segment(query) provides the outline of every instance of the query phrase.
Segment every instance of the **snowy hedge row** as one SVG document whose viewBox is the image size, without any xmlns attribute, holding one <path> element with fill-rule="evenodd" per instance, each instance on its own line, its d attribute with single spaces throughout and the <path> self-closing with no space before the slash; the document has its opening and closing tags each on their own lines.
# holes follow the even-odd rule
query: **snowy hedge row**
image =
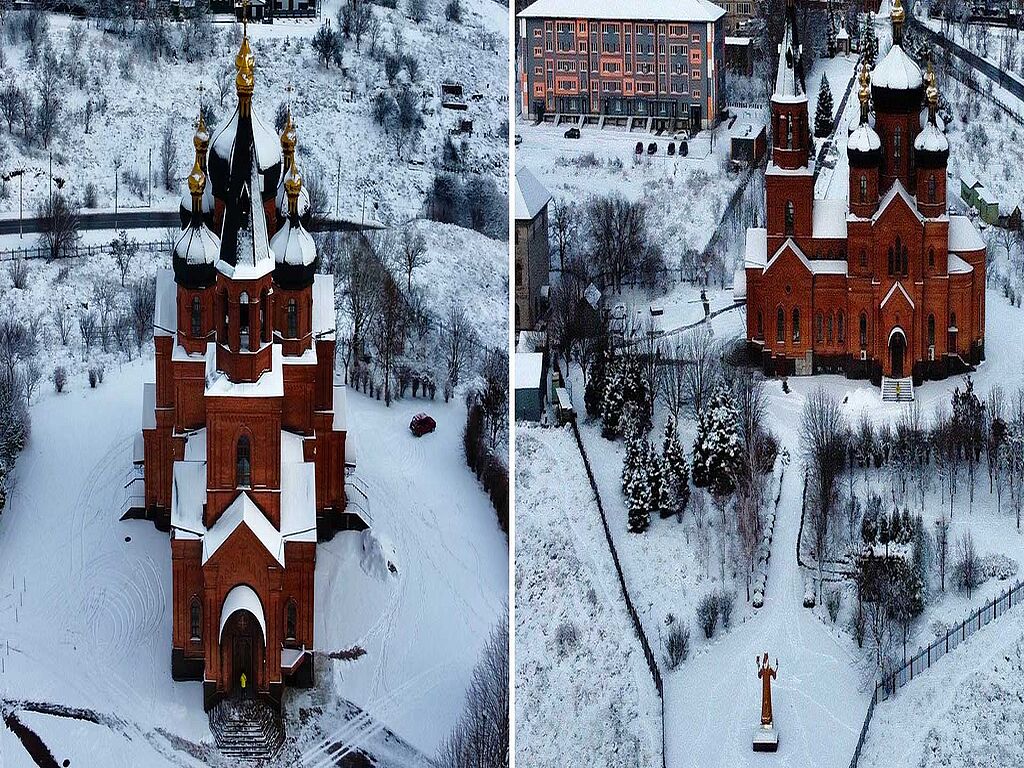
<svg viewBox="0 0 1024 768">
<path fill-rule="evenodd" d="M 766 519 L 764 529 L 764 533 L 756 555 L 754 568 L 752 605 L 756 608 L 762 607 L 764 601 L 774 528 L 778 507 L 781 497 L 781 487 L 785 471 L 784 467 L 779 476 L 779 490 L 773 506 Z"/>
</svg>

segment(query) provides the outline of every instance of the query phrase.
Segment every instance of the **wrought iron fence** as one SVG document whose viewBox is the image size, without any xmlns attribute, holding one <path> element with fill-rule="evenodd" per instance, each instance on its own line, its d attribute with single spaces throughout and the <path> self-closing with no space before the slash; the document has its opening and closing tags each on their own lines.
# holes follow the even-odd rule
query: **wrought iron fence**
<svg viewBox="0 0 1024 768">
<path fill-rule="evenodd" d="M 0 262 L 14 261 L 18 259 L 34 260 L 38 259 L 57 260 L 86 257 L 112 253 L 112 243 L 104 243 L 84 245 L 79 244 L 69 249 L 64 249 L 56 258 L 48 247 L 38 246 L 22 248 L 0 249 Z M 167 240 L 161 241 L 151 241 L 138 243 L 140 251 L 149 250 L 168 249 L 171 244 Z"/>
</svg>

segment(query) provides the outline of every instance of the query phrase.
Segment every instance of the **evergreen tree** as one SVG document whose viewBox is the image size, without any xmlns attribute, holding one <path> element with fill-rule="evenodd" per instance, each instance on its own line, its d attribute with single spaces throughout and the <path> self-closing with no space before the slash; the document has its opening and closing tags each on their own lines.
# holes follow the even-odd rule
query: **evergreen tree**
<svg viewBox="0 0 1024 768">
<path fill-rule="evenodd" d="M 885 547 L 886 557 L 888 554 L 888 546 L 890 539 L 890 530 L 887 515 L 884 514 L 879 516 L 877 530 L 877 542 Z"/>
<path fill-rule="evenodd" d="M 720 386 L 712 394 L 708 404 L 698 419 L 697 435 L 694 443 L 692 459 L 694 484 L 699 487 L 706 487 L 715 496 L 726 496 L 735 490 L 736 479 L 742 472 L 744 459 L 743 445 L 739 432 L 738 416 L 729 391 Z"/>
<path fill-rule="evenodd" d="M 588 416 L 596 417 L 602 414 L 602 404 L 605 390 L 607 370 L 611 367 L 612 357 L 611 350 L 603 346 L 603 342 L 594 355 L 590 364 L 588 378 L 584 395 L 585 409 Z"/>
<path fill-rule="evenodd" d="M 608 439 L 613 439 L 619 435 L 621 428 L 620 424 L 624 402 L 623 397 L 624 379 L 622 367 L 619 361 L 612 361 L 608 368 L 606 377 L 601 405 L 602 427 L 602 435 Z"/>
<path fill-rule="evenodd" d="M 628 513 L 628 530 L 632 533 L 642 533 L 649 528 L 651 500 L 650 495 L 651 485 L 648 481 L 649 465 L 649 446 L 645 442 L 641 447 L 636 466 L 629 483 L 627 491 Z"/>
<path fill-rule="evenodd" d="M 874 13 L 869 13 L 865 18 L 864 25 L 861 36 L 861 52 L 864 59 L 870 67 L 874 67 L 877 59 L 878 51 L 878 41 L 874 23 Z"/>
<path fill-rule="evenodd" d="M 834 10 L 830 2 L 827 7 L 826 22 L 826 35 L 827 57 L 832 58 L 837 54 L 837 22 Z"/>
<path fill-rule="evenodd" d="M 623 358 L 623 402 L 635 405 L 638 426 L 645 434 L 650 431 L 653 400 L 653 394 L 648 389 L 639 358 L 635 356 L 630 355 Z"/>
<path fill-rule="evenodd" d="M 643 458 L 642 454 L 644 441 L 643 436 L 639 429 L 635 416 L 635 409 L 631 404 L 623 409 L 622 419 L 623 433 L 625 440 L 625 452 L 622 473 L 622 487 L 623 493 L 627 493 L 631 482 Z"/>
<path fill-rule="evenodd" d="M 689 481 L 689 470 L 680 441 L 677 434 L 675 417 L 670 414 L 666 424 L 662 452 L 663 465 L 667 482 L 669 502 L 668 506 L 662 505 L 661 510 L 662 517 L 667 517 L 674 513 L 678 515 L 680 519 L 688 504 L 690 494 Z"/>
<path fill-rule="evenodd" d="M 826 137 L 831 133 L 833 120 L 832 116 L 834 105 L 829 83 L 825 75 L 823 73 L 817 100 L 815 115 L 814 130 L 815 136 L 819 138 Z"/>
<path fill-rule="evenodd" d="M 658 511 L 662 518 L 669 516 L 672 510 L 666 512 L 662 505 L 671 501 L 667 498 L 670 491 L 665 472 L 665 466 L 661 456 L 656 452 L 651 444 L 645 440 L 647 459 L 647 467 L 646 478 L 648 486 L 648 497 L 650 501 L 649 511 Z"/>
<path fill-rule="evenodd" d="M 869 516 L 865 514 L 862 519 L 861 528 L 861 534 L 863 543 L 867 545 L 871 545 L 875 543 L 877 535 L 875 524 Z"/>
</svg>

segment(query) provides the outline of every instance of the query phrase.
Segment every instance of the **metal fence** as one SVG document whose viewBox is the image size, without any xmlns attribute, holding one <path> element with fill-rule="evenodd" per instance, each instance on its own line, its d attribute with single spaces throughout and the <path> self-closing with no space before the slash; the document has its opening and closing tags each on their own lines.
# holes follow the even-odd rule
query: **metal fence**
<svg viewBox="0 0 1024 768">
<path fill-rule="evenodd" d="M 926 648 L 921 650 L 897 670 L 884 676 L 876 685 L 873 697 L 873 701 L 880 702 L 892 696 L 899 688 L 905 685 L 926 670 L 939 659 L 956 648 L 984 626 L 1003 615 L 1016 604 L 1024 601 L 1024 583 L 1018 581 L 1014 586 L 1006 590 L 979 608 L 959 624 L 950 629 Z"/>
<path fill-rule="evenodd" d="M 869 702 L 866 714 L 858 739 L 852 759 L 851 758 L 850 768 L 857 768 L 862 748 L 867 735 L 870 723 L 872 718 L 875 705 L 875 699 L 873 696 Z"/>
<path fill-rule="evenodd" d="M 70 258 L 78 258 L 111 253 L 112 249 L 111 242 L 97 244 L 85 245 L 78 244 L 70 249 L 65 249 L 63 253 L 54 259 L 49 248 L 42 246 L 29 247 L 25 248 L 0 249 L 0 262 L 13 261 L 20 259 L 33 260 L 37 259 L 58 260 Z M 138 243 L 140 251 L 163 249 L 169 248 L 171 244 L 166 241 L 151 241 Z"/>
</svg>

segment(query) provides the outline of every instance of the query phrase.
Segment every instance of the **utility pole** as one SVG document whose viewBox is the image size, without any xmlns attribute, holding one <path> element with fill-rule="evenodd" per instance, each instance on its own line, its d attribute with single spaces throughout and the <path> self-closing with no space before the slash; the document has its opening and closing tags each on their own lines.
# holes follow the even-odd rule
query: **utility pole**
<svg viewBox="0 0 1024 768">
<path fill-rule="evenodd" d="M 339 154 L 338 158 L 338 162 L 336 178 L 336 202 L 334 214 L 336 219 L 340 217 L 340 183 L 341 161 L 341 157 Z"/>
<path fill-rule="evenodd" d="M 19 173 L 19 239 L 23 238 L 23 186 L 24 168 Z"/>
<path fill-rule="evenodd" d="M 50 214 L 53 215 L 53 191 L 52 152 L 52 148 L 49 153 L 49 194 Z"/>
<path fill-rule="evenodd" d="M 149 175 L 149 207 L 152 207 L 152 190 L 153 186 L 152 163 L 152 149 L 150 146 L 149 151 L 149 169 L 148 173 Z"/>
</svg>

